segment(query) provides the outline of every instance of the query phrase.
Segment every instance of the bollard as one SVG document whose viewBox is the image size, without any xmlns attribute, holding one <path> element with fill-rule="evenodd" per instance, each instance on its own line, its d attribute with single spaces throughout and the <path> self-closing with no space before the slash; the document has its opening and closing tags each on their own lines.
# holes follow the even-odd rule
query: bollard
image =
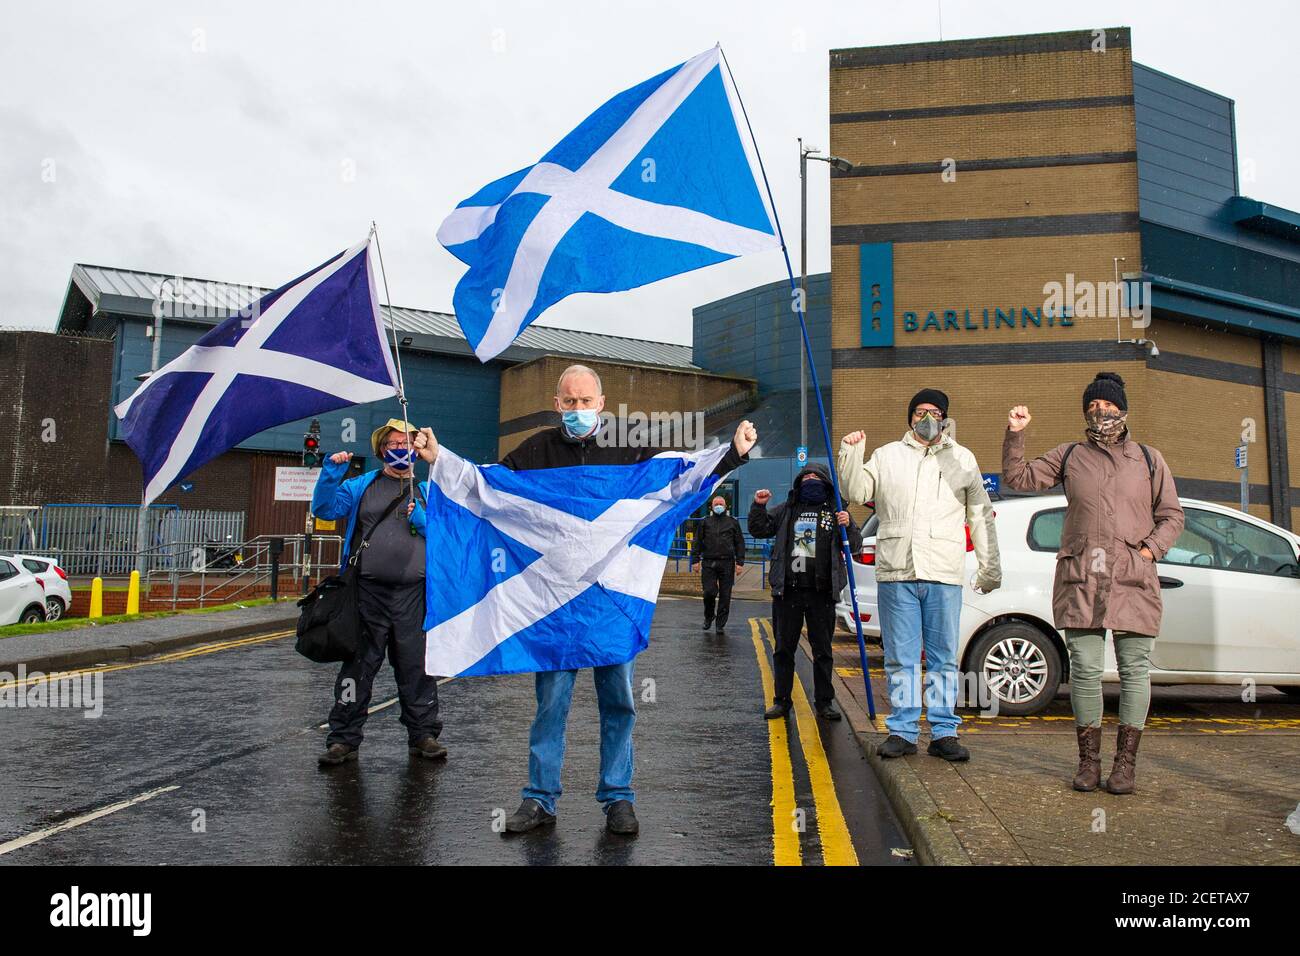
<svg viewBox="0 0 1300 956">
<path fill-rule="evenodd" d="M 130 576 L 126 607 L 126 614 L 138 614 L 140 611 L 140 572 L 137 570 L 132 570 Z"/>
<path fill-rule="evenodd" d="M 96 619 L 103 616 L 103 581 L 101 577 L 95 577 L 92 581 L 90 604 L 88 615 L 89 618 Z"/>
</svg>

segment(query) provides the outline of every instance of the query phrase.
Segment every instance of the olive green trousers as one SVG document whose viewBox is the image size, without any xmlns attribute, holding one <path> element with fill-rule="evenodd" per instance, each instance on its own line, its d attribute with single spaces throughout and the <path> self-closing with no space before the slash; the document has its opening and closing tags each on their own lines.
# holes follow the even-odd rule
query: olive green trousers
<svg viewBox="0 0 1300 956">
<path fill-rule="evenodd" d="M 1072 709 L 1077 725 L 1081 727 L 1100 727 L 1103 710 L 1101 681 L 1104 668 L 1105 629 L 1083 629 L 1065 628 L 1065 636 L 1070 662 L 1069 684 Z M 1113 631 L 1117 667 L 1120 678 L 1119 722 L 1143 730 L 1150 703 L 1150 657 L 1155 637 L 1126 631 Z"/>
</svg>

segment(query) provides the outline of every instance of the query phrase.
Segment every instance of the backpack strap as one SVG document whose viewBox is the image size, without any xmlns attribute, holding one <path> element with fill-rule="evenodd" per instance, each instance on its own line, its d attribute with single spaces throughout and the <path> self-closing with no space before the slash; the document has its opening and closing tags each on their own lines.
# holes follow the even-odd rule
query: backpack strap
<svg viewBox="0 0 1300 956">
<path fill-rule="evenodd" d="M 1062 456 L 1059 467 L 1060 479 L 1061 484 L 1064 485 L 1066 474 L 1066 464 L 1070 456 L 1080 443 L 1076 442 L 1070 444 Z"/>
</svg>

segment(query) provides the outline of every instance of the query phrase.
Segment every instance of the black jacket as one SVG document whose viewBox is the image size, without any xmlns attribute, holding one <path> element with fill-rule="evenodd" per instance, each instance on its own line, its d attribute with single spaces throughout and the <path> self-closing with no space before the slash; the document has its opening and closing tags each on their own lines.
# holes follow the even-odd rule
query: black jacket
<svg viewBox="0 0 1300 956">
<path fill-rule="evenodd" d="M 527 470 L 586 465 L 633 464 L 646 460 L 667 449 L 650 446 L 631 447 L 612 444 L 603 446 L 597 442 L 596 436 L 580 439 L 570 436 L 563 426 L 554 426 L 535 433 L 501 459 L 500 463 L 513 470 Z M 747 455 L 741 457 L 734 445 L 714 470 L 714 474 L 725 475 L 749 460 Z"/>
<path fill-rule="evenodd" d="M 744 535 L 739 521 L 729 514 L 717 515 L 710 513 L 699 523 L 696 534 L 692 542 L 690 561 L 693 564 L 702 560 L 728 560 L 737 565 L 744 565 L 745 550 Z"/>
<path fill-rule="evenodd" d="M 830 475 L 825 465 L 815 462 L 802 469 L 796 477 L 786 502 L 770 510 L 756 502 L 751 505 L 748 520 L 749 533 L 756 538 L 775 538 L 769 579 L 774 596 L 780 596 L 783 592 L 791 558 L 791 539 L 793 523 L 799 512 L 813 506 L 802 505 L 798 500 L 799 483 L 805 475 L 812 473 L 821 477 L 830 486 Z M 836 599 L 848 581 L 839 529 L 832 519 L 831 530 L 824 534 L 820 522 L 816 540 L 814 565 L 818 591 L 825 589 L 827 568 L 831 574 L 829 593 Z M 862 545 L 861 531 L 851 517 L 847 530 L 852 552 L 857 555 Z M 834 514 L 834 500 L 821 506 L 824 511 Z"/>
</svg>

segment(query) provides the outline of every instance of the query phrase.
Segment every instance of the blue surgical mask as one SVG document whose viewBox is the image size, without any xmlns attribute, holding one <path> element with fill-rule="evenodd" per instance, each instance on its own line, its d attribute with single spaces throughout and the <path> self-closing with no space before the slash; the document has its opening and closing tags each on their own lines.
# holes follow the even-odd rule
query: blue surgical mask
<svg viewBox="0 0 1300 956">
<path fill-rule="evenodd" d="M 384 451 L 383 460 L 386 465 L 398 471 L 408 470 L 412 466 L 415 456 L 414 450 L 409 448 L 391 448 Z"/>
<path fill-rule="evenodd" d="M 574 437 L 584 437 L 594 429 L 599 419 L 599 411 L 592 409 L 579 409 L 563 412 L 562 415 L 563 423 L 566 430 Z"/>
<path fill-rule="evenodd" d="M 712 512 L 716 515 L 721 515 L 725 513 L 726 509 L 724 505 L 716 505 L 712 507 Z"/>
</svg>

